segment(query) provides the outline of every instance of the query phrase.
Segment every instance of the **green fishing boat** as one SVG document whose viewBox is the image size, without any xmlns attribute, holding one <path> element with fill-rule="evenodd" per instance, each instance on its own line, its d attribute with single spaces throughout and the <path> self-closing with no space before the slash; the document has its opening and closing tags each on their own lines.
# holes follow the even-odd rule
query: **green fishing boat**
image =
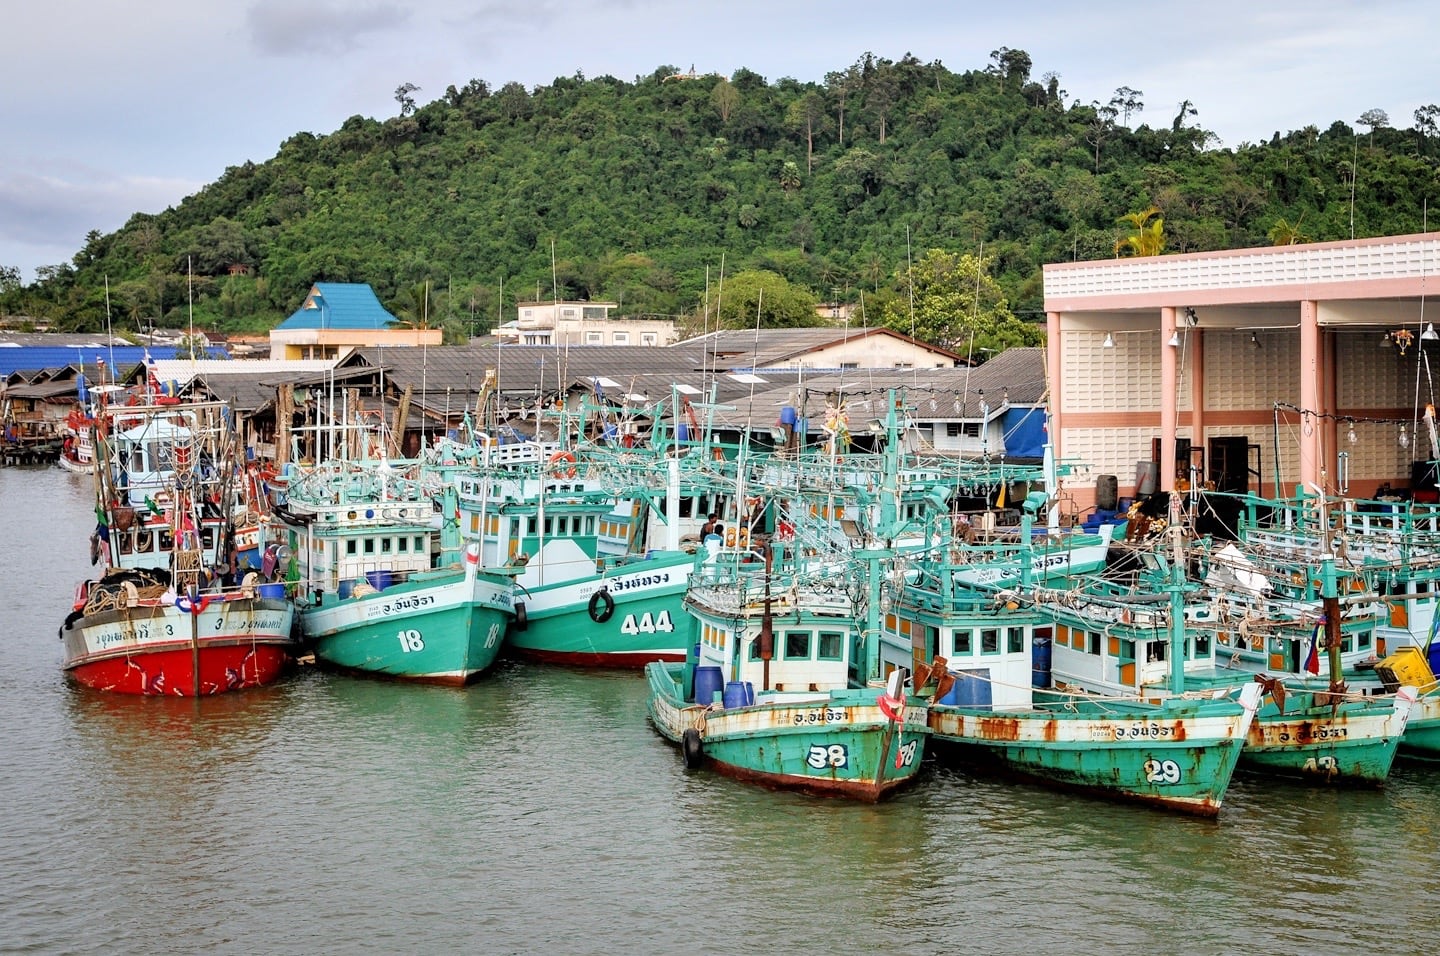
<svg viewBox="0 0 1440 956">
<path fill-rule="evenodd" d="M 514 610 L 513 575 L 480 566 L 478 543 L 461 552 L 457 521 L 441 517 L 456 514 L 455 491 L 424 462 L 350 462 L 334 460 L 290 478 L 285 506 L 277 511 L 288 526 L 301 629 L 318 662 L 341 669 L 428 683 L 464 685 L 486 671 L 499 656 Z"/>
</svg>

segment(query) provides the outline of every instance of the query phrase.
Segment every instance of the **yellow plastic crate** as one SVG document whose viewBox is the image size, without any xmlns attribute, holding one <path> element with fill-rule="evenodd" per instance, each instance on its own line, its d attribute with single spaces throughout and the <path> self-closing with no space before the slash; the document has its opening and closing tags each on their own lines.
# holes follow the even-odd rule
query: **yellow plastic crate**
<svg viewBox="0 0 1440 956">
<path fill-rule="evenodd" d="M 1376 664 L 1375 670 L 1389 692 L 1393 693 L 1403 686 L 1411 686 L 1421 689 L 1429 687 L 1436 679 L 1423 652 L 1418 647 L 1408 646 L 1399 649 Z"/>
</svg>

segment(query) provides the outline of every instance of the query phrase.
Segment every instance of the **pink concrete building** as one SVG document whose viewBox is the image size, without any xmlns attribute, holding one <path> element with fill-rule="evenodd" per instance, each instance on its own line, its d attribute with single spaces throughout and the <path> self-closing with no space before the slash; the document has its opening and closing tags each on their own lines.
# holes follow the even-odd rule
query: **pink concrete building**
<svg viewBox="0 0 1440 956">
<path fill-rule="evenodd" d="M 1044 267 L 1052 443 L 1059 458 L 1088 463 L 1092 477 L 1115 475 L 1119 497 L 1202 482 L 1226 490 L 1292 494 L 1300 483 L 1334 494 L 1369 495 L 1385 484 L 1433 495 L 1424 462 L 1440 457 L 1432 442 L 1434 418 L 1425 412 L 1436 400 L 1432 373 L 1440 376 L 1440 337 L 1431 325 L 1440 302 L 1427 302 L 1427 291 L 1440 291 L 1440 232 L 1417 235 L 1143 258 L 1053 264 Z M 1095 481 L 1069 488 L 1078 500 L 1095 491 Z"/>
</svg>

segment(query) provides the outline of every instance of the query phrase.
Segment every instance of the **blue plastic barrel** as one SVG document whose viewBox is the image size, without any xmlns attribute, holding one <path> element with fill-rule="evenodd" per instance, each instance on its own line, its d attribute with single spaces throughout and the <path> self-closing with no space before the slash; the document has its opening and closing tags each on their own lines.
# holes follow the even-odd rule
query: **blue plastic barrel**
<svg viewBox="0 0 1440 956">
<path fill-rule="evenodd" d="M 1440 676 L 1440 640 L 1429 645 L 1428 652 L 1428 660 L 1432 673 Z"/>
<path fill-rule="evenodd" d="M 991 685 L 988 668 L 975 670 L 959 670 L 950 672 L 956 679 L 955 683 L 947 693 L 938 702 L 952 706 L 971 707 L 987 710 L 991 709 L 992 701 Z"/>
<path fill-rule="evenodd" d="M 722 697 L 723 706 L 727 709 L 743 707 L 753 705 L 754 701 L 753 684 L 750 682 L 730 681 L 725 684 Z"/>
<path fill-rule="evenodd" d="M 350 579 L 344 579 L 339 582 L 338 591 L 339 598 L 343 600 L 351 597 L 353 593 L 354 580 Z"/>
<path fill-rule="evenodd" d="M 676 425 L 676 441 L 683 442 L 690 440 L 688 424 L 681 422 Z"/>
<path fill-rule="evenodd" d="M 386 569 L 374 570 L 365 573 L 366 581 L 377 591 L 383 591 L 394 583 L 393 575 L 393 571 Z"/>
<path fill-rule="evenodd" d="M 786 405 L 781 407 L 779 419 L 780 424 L 789 426 L 795 424 L 797 419 L 797 413 L 795 407 Z"/>
<path fill-rule="evenodd" d="M 265 599 L 276 599 L 283 600 L 285 596 L 285 585 L 282 583 L 265 583 L 258 586 L 256 590 L 259 597 Z"/>
<path fill-rule="evenodd" d="M 1047 688 L 1051 686 L 1052 654 L 1052 639 L 1048 637 L 1037 637 L 1033 639 L 1032 650 L 1032 688 Z"/>
<path fill-rule="evenodd" d="M 716 693 L 723 693 L 724 683 L 722 669 L 718 666 L 709 665 L 696 667 L 694 682 L 695 695 L 694 699 L 696 703 L 705 704 L 712 702 Z"/>
</svg>

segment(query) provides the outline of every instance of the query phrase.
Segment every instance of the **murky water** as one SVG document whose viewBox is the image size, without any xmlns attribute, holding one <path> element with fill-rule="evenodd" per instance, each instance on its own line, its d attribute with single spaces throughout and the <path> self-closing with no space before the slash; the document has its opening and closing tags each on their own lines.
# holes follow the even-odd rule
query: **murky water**
<svg viewBox="0 0 1440 956">
<path fill-rule="evenodd" d="M 646 723 L 642 678 L 509 664 L 467 690 L 415 687 L 301 670 L 273 688 L 199 701 L 113 697 L 67 684 L 56 634 L 78 580 L 90 572 L 86 539 L 93 523 L 88 480 L 53 469 L 0 469 L 0 952 L 175 953 L 485 952 L 490 953 L 1239 953 L 1433 953 L 1440 924 L 1440 769 L 1402 764 L 1384 792 L 1325 791 L 1240 776 L 1217 823 L 1106 803 L 932 764 L 915 788 L 878 807 L 766 792 L 705 772 L 691 773 Z"/>
</svg>

